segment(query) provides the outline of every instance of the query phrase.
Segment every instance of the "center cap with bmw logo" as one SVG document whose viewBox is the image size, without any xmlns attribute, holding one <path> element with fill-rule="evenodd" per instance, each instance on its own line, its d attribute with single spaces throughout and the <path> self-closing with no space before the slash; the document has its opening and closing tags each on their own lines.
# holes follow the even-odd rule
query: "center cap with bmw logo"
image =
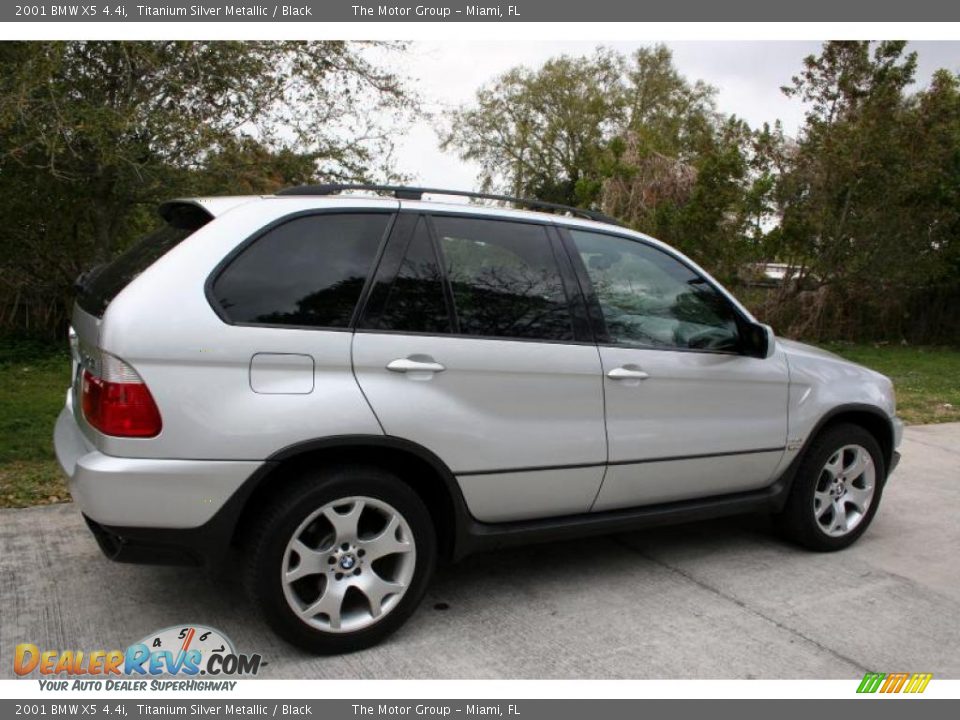
<svg viewBox="0 0 960 720">
<path fill-rule="evenodd" d="M 349 570 L 353 568 L 356 564 L 356 559 L 351 555 L 343 555 L 340 559 L 339 563 L 341 568 L 345 570 Z"/>
</svg>

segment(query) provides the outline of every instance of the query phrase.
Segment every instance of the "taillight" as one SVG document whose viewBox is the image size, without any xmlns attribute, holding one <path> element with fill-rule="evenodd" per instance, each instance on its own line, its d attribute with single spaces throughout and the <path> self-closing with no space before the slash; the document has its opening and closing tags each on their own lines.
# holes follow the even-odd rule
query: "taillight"
<svg viewBox="0 0 960 720">
<path fill-rule="evenodd" d="M 82 377 L 82 411 L 88 423 L 103 434 L 122 437 L 154 437 L 160 433 L 162 426 L 159 410 L 148 388 L 134 369 L 119 359 L 105 353 L 100 353 L 99 372 L 95 373 L 85 367 Z"/>
</svg>

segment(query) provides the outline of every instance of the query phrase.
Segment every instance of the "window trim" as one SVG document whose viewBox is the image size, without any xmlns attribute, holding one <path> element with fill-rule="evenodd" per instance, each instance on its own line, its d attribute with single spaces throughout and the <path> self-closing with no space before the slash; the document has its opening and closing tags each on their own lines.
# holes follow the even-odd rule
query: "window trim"
<svg viewBox="0 0 960 720">
<path fill-rule="evenodd" d="M 445 260 L 440 243 L 440 237 L 432 215 L 424 213 L 421 218 L 425 225 L 434 259 L 436 263 L 440 277 L 443 296 L 450 326 L 450 334 L 460 336 L 461 332 L 460 318 L 457 309 L 452 286 L 448 274 Z"/>
<path fill-rule="evenodd" d="M 671 248 L 666 248 L 641 238 L 597 228 L 574 227 L 558 224 L 557 228 L 565 250 L 573 266 L 589 309 L 588 313 L 598 347 L 641 350 L 649 350 L 735 356 L 745 356 L 743 340 L 745 327 L 751 323 L 731 297 L 729 293 L 716 282 L 702 274 L 685 258 Z M 571 229 L 633 242 L 662 253 L 676 261 L 720 295 L 729 306 L 734 315 L 738 333 L 737 350 L 718 350 L 698 348 L 669 347 L 652 345 L 615 343 L 611 341 L 594 286 L 571 233 Z"/>
<path fill-rule="evenodd" d="M 578 278 L 576 268 L 572 262 L 564 244 L 563 238 L 559 226 L 549 223 L 548 228 L 553 252 L 560 271 L 568 301 L 572 306 L 572 319 L 575 338 L 597 345 L 597 337 L 590 320 L 589 306 Z"/>
<path fill-rule="evenodd" d="M 358 334 L 374 334 L 421 337 L 448 338 L 463 340 L 470 340 L 531 343 L 571 346 L 585 346 L 596 347 L 597 343 L 591 340 L 556 340 L 536 338 L 512 337 L 464 334 L 439 333 L 403 330 L 393 330 L 358 327 L 353 331 Z"/>
<path fill-rule="evenodd" d="M 204 285 L 204 294 L 209 306 L 223 323 L 230 326 L 333 332 L 352 332 L 368 295 L 370 287 L 379 265 L 388 240 L 397 221 L 398 210 L 394 208 L 312 208 L 284 215 L 259 228 L 234 247 L 214 268 L 208 275 Z M 370 268 L 347 325 L 343 327 L 270 323 L 253 323 L 232 320 L 221 306 L 214 293 L 214 285 L 219 278 L 236 259 L 248 248 L 275 229 L 289 222 L 305 217 L 329 215 L 390 215 L 371 262 Z"/>
<path fill-rule="evenodd" d="M 506 218 L 459 211 L 447 212 L 432 212 L 400 209 L 399 216 L 412 216 L 425 219 L 442 279 L 447 309 L 451 319 L 452 333 L 440 333 L 404 330 L 392 330 L 370 327 L 370 320 L 377 320 L 381 309 L 365 305 L 354 328 L 355 332 L 369 334 L 407 335 L 425 337 L 446 337 L 462 339 L 493 340 L 507 342 L 527 342 L 566 345 L 597 345 L 589 323 L 587 309 L 573 266 L 568 265 L 569 261 L 556 225 L 550 222 L 532 218 Z M 452 295 L 452 290 L 439 243 L 439 235 L 434 223 L 434 216 L 474 219 L 515 224 L 536 225 L 544 228 L 548 246 L 558 270 L 571 319 L 572 338 L 568 340 L 469 334 L 460 332 L 459 318 Z M 394 282 L 416 227 L 415 221 L 402 236 L 391 235 L 383 255 L 385 259 L 389 256 L 392 266 L 381 277 L 381 267 L 377 267 L 376 278 L 389 286 Z M 394 224 L 399 228 L 403 220 L 399 219 Z M 395 249 L 402 244 L 402 250 Z"/>
</svg>

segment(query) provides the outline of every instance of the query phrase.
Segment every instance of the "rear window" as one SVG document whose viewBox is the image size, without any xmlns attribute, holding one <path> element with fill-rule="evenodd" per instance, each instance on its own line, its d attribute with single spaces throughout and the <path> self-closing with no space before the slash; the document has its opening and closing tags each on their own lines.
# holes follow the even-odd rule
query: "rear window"
<svg viewBox="0 0 960 720">
<path fill-rule="evenodd" d="M 182 228 L 165 225 L 140 240 L 112 261 L 93 269 L 78 279 L 78 292 L 77 303 L 84 310 L 100 318 L 109 303 L 131 282 L 145 270 L 196 230 L 200 225 Z"/>
</svg>

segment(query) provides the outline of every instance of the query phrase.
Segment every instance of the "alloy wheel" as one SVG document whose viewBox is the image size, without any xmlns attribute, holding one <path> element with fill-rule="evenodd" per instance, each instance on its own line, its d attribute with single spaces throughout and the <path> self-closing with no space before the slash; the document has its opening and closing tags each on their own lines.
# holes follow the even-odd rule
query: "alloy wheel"
<svg viewBox="0 0 960 720">
<path fill-rule="evenodd" d="M 416 562 L 416 545 L 410 526 L 400 512 L 384 501 L 369 497 L 357 496 L 335 500 L 314 511 L 295 530 L 285 548 L 281 570 L 284 595 L 290 607 L 301 620 L 318 629 L 333 633 L 346 633 L 358 631 L 377 623 L 397 606 L 413 579 Z"/>
<path fill-rule="evenodd" d="M 820 473 L 814 493 L 813 504 L 814 515 L 821 531 L 832 537 L 841 537 L 853 531 L 865 518 L 872 503 L 876 488 L 876 468 L 871 455 L 863 446 L 853 444 L 843 446 L 830 456 Z"/>
</svg>

